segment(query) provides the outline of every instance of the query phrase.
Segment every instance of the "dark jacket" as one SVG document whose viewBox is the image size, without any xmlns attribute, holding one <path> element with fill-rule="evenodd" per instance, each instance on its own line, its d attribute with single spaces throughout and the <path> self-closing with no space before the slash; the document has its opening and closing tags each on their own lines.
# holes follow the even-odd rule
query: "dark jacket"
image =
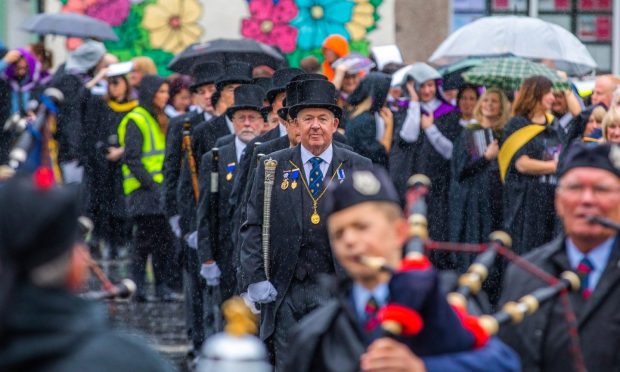
<svg viewBox="0 0 620 372">
<path fill-rule="evenodd" d="M 161 193 L 162 185 L 154 181 L 152 177 L 145 169 L 141 161 L 142 154 L 143 136 L 135 122 L 130 119 L 127 123 L 125 142 L 125 152 L 123 160 L 127 165 L 132 173 L 141 184 L 140 188 L 132 192 L 126 197 L 127 203 L 127 212 L 130 217 L 139 216 L 156 215 L 160 215 L 164 213 L 163 207 L 161 201 Z M 154 76 L 147 76 L 148 79 L 141 84 L 139 91 L 139 104 L 148 111 L 155 117 L 152 107 L 153 97 L 165 80 Z"/>
<path fill-rule="evenodd" d="M 571 306 L 575 313 L 581 349 L 586 369 L 590 371 L 605 372 L 620 372 L 620 294 L 620 241 L 617 237 L 604 272 L 591 296 L 585 301 L 577 291 L 568 294 Z M 500 337 L 510 346 L 515 349 L 521 358 L 524 371 L 566 372 L 575 371 L 574 362 L 565 315 L 565 309 L 560 298 L 556 297 L 542 304 L 539 310 L 530 316 L 526 316 L 522 323 L 501 328 Z M 563 271 L 571 270 L 565 247 L 565 236 L 560 236 L 551 242 L 531 252 L 524 258 L 557 278 Z M 501 303 L 518 299 L 547 284 L 513 265 L 507 269 Z"/>
<path fill-rule="evenodd" d="M 166 149 L 163 172 L 164 173 L 163 190 L 163 199 L 166 216 L 171 217 L 178 214 L 176 196 L 179 177 L 183 158 L 187 156 L 183 150 L 183 126 L 185 122 L 190 122 L 190 136 L 194 128 L 204 120 L 204 115 L 193 112 L 178 116 L 170 120 L 166 136 Z"/>
<path fill-rule="evenodd" d="M 278 162 L 275 172 L 275 179 L 272 196 L 270 239 L 271 259 L 271 282 L 279 293 L 275 301 L 261 306 L 261 324 L 260 335 L 263 340 L 269 337 L 275 329 L 275 316 L 295 273 L 302 247 L 304 237 L 322 241 L 327 241 L 325 225 L 311 225 L 308 199 L 305 195 L 306 191 L 301 179 L 297 188 L 281 188 L 285 172 L 295 168 L 300 169 L 300 178 L 306 179 L 305 172 L 301 159 L 300 145 L 293 148 L 286 149 L 273 153 L 269 156 Z M 262 238 L 264 184 L 265 166 L 261 161 L 258 167 L 247 207 L 247 221 L 241 235 L 242 244 L 240 258 L 245 289 L 250 284 L 266 280 L 261 244 Z M 333 159 L 325 177 L 324 187 L 328 187 L 330 178 L 337 182 L 336 169 L 340 166 L 345 174 L 350 174 L 353 169 L 368 169 L 372 163 L 367 159 L 337 146 L 333 146 Z M 328 244 L 322 245 L 312 244 L 312 253 L 330 261 L 330 270 L 333 274 L 339 268 L 331 257 L 331 251 Z M 324 205 L 319 199 L 318 214 L 323 214 L 322 224 L 325 220 Z M 302 263 L 306 265 L 314 265 L 315 261 Z M 307 231 L 316 231 L 309 238 Z"/>
<path fill-rule="evenodd" d="M 376 128 L 376 120 L 372 112 L 367 111 L 350 120 L 347 125 L 346 138 L 353 148 L 355 152 L 370 159 L 374 164 L 378 164 L 386 168 L 388 167 L 388 155 L 385 148 L 376 138 L 377 129 Z"/>
<path fill-rule="evenodd" d="M 217 200 L 214 200 L 214 196 L 210 191 L 213 155 L 212 150 L 205 154 L 201 162 L 200 178 L 200 200 L 197 207 L 198 257 L 201 263 L 211 260 L 216 262 L 222 273 L 220 288 L 222 292 L 222 300 L 225 300 L 231 296 L 236 288 L 236 266 L 233 265 L 239 261 L 235 259 L 234 249 L 231 238 L 231 222 L 228 217 L 229 205 L 229 198 L 237 171 L 236 146 L 234 142 L 219 149 L 219 160 L 217 164 L 218 180 L 218 189 Z M 217 214 L 213 215 L 211 207 L 216 208 Z M 213 207 L 211 203 L 216 203 Z"/>
<path fill-rule="evenodd" d="M 106 320 L 104 307 L 93 302 L 86 301 L 59 289 L 44 289 L 22 284 L 15 288 L 7 313 L 2 320 L 3 326 L 0 350 L 0 371 L 43 371 L 47 372 L 82 371 L 102 372 L 107 371 L 128 372 L 145 371 L 170 371 L 174 369 L 156 353 L 134 336 L 123 335 L 113 330 Z"/>
<path fill-rule="evenodd" d="M 209 121 L 200 123 L 194 130 L 192 141 L 194 151 L 198 164 L 202 156 L 213 148 L 217 140 L 221 137 L 223 137 L 232 133 L 229 128 L 226 119 L 226 114 L 214 118 Z"/>
<path fill-rule="evenodd" d="M 312 371 L 335 372 L 356 372 L 360 370 L 359 363 L 361 355 L 366 351 L 367 343 L 364 339 L 361 322 L 357 317 L 353 306 L 350 290 L 342 289 L 330 300 L 318 309 L 305 316 L 297 326 L 292 331 L 289 349 L 296 351 L 288 354 L 285 372 L 308 372 Z M 483 347 L 473 351 L 455 353 L 423 357 L 426 370 L 430 372 L 449 371 L 519 371 L 519 360 L 516 354 L 499 340 L 493 338 Z"/>
</svg>

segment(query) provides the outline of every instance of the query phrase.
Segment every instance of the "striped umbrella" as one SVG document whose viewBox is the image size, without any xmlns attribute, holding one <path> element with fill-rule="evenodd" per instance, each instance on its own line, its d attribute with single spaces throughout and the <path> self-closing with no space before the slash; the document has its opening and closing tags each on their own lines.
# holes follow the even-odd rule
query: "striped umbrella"
<svg viewBox="0 0 620 372">
<path fill-rule="evenodd" d="M 554 89 L 561 90 L 565 90 L 569 88 L 569 83 L 561 78 L 556 72 L 545 65 L 517 57 L 503 57 L 505 58 L 490 59 L 464 73 L 463 78 L 470 83 L 487 87 L 495 87 L 509 91 L 514 91 L 518 90 L 524 80 L 535 75 L 540 75 L 550 79 L 553 83 Z"/>
</svg>

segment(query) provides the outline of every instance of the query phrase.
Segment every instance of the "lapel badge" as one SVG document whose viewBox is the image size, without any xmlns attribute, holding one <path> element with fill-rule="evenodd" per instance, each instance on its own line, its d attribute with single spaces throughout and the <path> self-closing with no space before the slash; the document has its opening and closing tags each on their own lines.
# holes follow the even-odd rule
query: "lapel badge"
<svg viewBox="0 0 620 372">
<path fill-rule="evenodd" d="M 227 164 L 227 172 L 226 179 L 227 181 L 231 181 L 233 178 L 233 172 L 234 172 L 236 167 L 236 163 L 234 162 Z"/>
<path fill-rule="evenodd" d="M 281 188 L 282 190 L 286 190 L 289 186 L 289 171 L 285 171 L 283 174 L 283 180 L 281 184 Z"/>
<path fill-rule="evenodd" d="M 293 169 L 291 172 L 291 177 L 292 181 L 291 183 L 291 187 L 293 190 L 296 189 L 297 185 L 297 180 L 299 177 L 300 173 L 299 169 Z"/>
<path fill-rule="evenodd" d="M 337 172 L 337 176 L 340 183 L 342 183 L 345 179 L 345 174 L 343 169 L 341 167 Z"/>
</svg>

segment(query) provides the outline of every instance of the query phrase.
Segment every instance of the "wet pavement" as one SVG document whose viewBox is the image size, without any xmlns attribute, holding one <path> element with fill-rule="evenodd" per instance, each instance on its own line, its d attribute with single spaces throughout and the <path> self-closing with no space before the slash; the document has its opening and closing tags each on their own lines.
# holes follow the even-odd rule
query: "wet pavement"
<svg viewBox="0 0 620 372">
<path fill-rule="evenodd" d="M 143 303 L 139 303 L 133 300 L 113 300 L 107 301 L 109 314 L 113 325 L 121 331 L 144 338 L 149 345 L 170 361 L 181 371 L 189 371 L 186 356 L 191 347 L 186 335 L 185 318 L 185 304 L 184 300 L 172 302 L 151 301 Z M 102 269 L 113 283 L 119 283 L 122 279 L 130 277 L 129 270 L 129 263 L 128 259 L 112 260 L 105 260 L 101 259 L 97 261 Z M 154 299 L 154 291 L 151 270 L 147 270 L 147 279 L 149 286 L 147 292 L 150 298 Z M 91 278 L 90 289 L 100 289 L 101 285 L 95 278 Z"/>
</svg>

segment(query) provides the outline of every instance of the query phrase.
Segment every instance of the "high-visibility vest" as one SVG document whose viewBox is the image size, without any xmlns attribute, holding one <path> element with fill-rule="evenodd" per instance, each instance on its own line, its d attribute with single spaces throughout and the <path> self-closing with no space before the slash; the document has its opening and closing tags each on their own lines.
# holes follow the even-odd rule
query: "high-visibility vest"
<svg viewBox="0 0 620 372">
<path fill-rule="evenodd" d="M 147 172 L 153 177 L 153 181 L 157 183 L 162 183 L 164 178 L 162 171 L 164 162 L 165 150 L 165 137 L 157 122 L 147 110 L 140 106 L 138 106 L 126 115 L 119 124 L 118 131 L 119 144 L 124 147 L 125 145 L 125 138 L 128 120 L 132 120 L 137 126 L 143 136 L 141 161 Z M 137 178 L 132 174 L 129 168 L 126 164 L 122 164 L 123 186 L 124 194 L 128 195 L 142 186 Z"/>
</svg>

